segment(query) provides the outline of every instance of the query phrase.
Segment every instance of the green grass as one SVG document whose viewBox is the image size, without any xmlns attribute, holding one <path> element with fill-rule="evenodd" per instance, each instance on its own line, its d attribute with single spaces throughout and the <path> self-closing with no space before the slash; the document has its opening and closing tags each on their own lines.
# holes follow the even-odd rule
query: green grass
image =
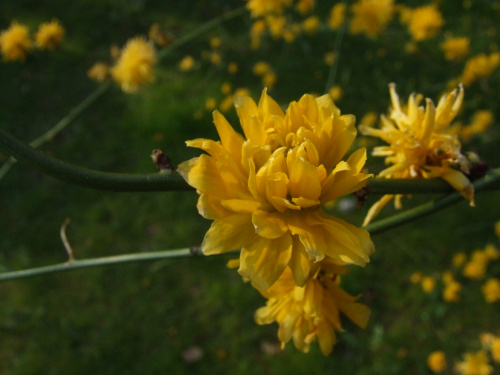
<svg viewBox="0 0 500 375">
<path fill-rule="evenodd" d="M 432 216 L 374 237 L 377 252 L 365 269 L 353 268 L 343 284 L 351 294 L 363 294 L 362 300 L 374 311 L 369 325 L 365 331 L 344 320 L 345 330 L 330 357 L 323 357 L 315 344 L 308 355 L 298 352 L 290 342 L 282 353 L 278 349 L 277 326 L 257 326 L 253 319 L 254 311 L 265 303 L 261 296 L 225 265 L 230 256 L 169 260 L 71 272 L 0 284 L 0 374 L 211 374 L 215 373 L 258 374 L 429 374 L 425 361 L 431 351 L 444 349 L 451 364 L 465 352 L 479 349 L 478 335 L 487 330 L 499 335 L 498 304 L 486 305 L 479 288 L 482 283 L 463 280 L 462 301 L 450 304 L 442 302 L 440 285 L 429 295 L 408 280 L 415 270 L 434 275 L 450 268 L 453 254 L 461 250 L 468 253 L 491 242 L 498 244 L 493 232 L 493 222 L 499 220 L 500 195 L 496 192 L 478 194 L 474 210 L 465 201 Z M 335 33 L 324 33 L 314 37 L 300 37 L 292 46 L 274 40 L 255 53 L 249 49 L 246 34 L 251 23 L 247 17 L 222 25 L 206 36 L 180 48 L 163 61 L 155 83 L 137 95 L 126 95 L 115 87 L 41 150 L 74 164 L 105 171 L 152 172 L 156 170 L 148 155 L 159 147 L 177 164 L 199 153 L 185 147 L 184 140 L 200 137 L 217 138 L 209 112 L 196 120 L 193 115 L 209 97 L 222 98 L 219 84 L 230 79 L 234 87 L 248 86 L 257 98 L 262 86 L 251 70 L 255 61 L 268 60 L 277 72 L 278 82 L 270 94 L 283 104 L 308 92 L 323 93 L 328 70 L 322 56 L 333 48 Z M 66 217 L 72 218 L 66 234 L 78 259 L 177 248 L 200 244 L 210 224 L 196 213 L 196 196 L 193 192 L 117 193 L 95 191 L 59 182 L 19 162 L 0 182 L 0 270 L 14 270 L 64 262 L 67 257 L 58 232 Z M 110 44 L 122 44 L 136 34 L 145 35 L 150 24 L 157 21 L 177 35 L 241 3 L 237 1 L 192 1 L 173 6 L 167 2 L 78 0 L 70 3 L 54 0 L 44 3 L 24 0 L 0 3 L 0 26 L 3 30 L 13 19 L 30 24 L 33 31 L 38 23 L 57 17 L 68 30 L 62 50 L 35 53 L 23 64 L 1 64 L 0 126 L 27 142 L 44 132 L 98 86 L 85 77 L 87 69 L 98 59 L 106 59 Z M 447 81 L 461 72 L 461 65 L 445 65 L 435 41 L 423 42 L 420 53 L 409 57 L 402 48 L 408 37 L 394 20 L 385 36 L 373 41 L 360 36 L 345 36 L 337 78 L 346 95 L 338 104 L 343 113 L 353 113 L 359 118 L 370 109 L 384 113 L 389 103 L 387 82 L 396 82 L 402 99 L 415 89 L 437 100 Z M 453 0 L 442 1 L 442 9 L 453 32 L 471 35 L 478 43 L 473 46 L 475 54 L 487 50 L 499 37 L 486 35 L 497 16 L 486 1 L 474 3 L 471 16 L 456 7 Z M 233 78 L 222 69 L 205 66 L 191 73 L 179 73 L 176 63 L 185 53 L 199 58 L 201 51 L 209 49 L 208 36 L 221 35 L 225 61 L 237 60 L 241 71 Z M 499 74 L 466 90 L 466 106 L 461 118 L 465 123 L 474 109 L 489 108 L 499 117 L 497 102 Z M 467 148 L 478 151 L 490 165 L 499 166 L 496 145 L 500 135 L 497 124 L 485 137 L 474 140 Z M 203 359 L 190 364 L 183 357 L 192 346 L 203 349 Z M 365 209 L 336 214 L 357 225 L 361 222 Z M 417 196 L 404 202 L 405 209 L 426 200 Z M 499 262 L 490 267 L 489 276 L 500 276 Z M 379 171 L 382 164 L 373 160 L 370 170 Z M 234 110 L 226 116 L 236 125 Z M 370 196 L 367 206 L 377 198 Z M 394 212 L 388 207 L 384 216 Z"/>
</svg>

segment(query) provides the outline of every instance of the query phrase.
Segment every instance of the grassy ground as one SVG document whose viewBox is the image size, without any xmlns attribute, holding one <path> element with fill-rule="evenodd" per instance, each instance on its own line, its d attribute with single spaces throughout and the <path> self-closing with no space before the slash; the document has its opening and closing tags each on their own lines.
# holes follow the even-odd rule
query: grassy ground
<svg viewBox="0 0 500 375">
<path fill-rule="evenodd" d="M 430 351 L 445 350 L 451 363 L 465 352 L 479 350 L 478 335 L 486 330 L 499 335 L 498 304 L 486 304 L 480 291 L 481 282 L 465 281 L 461 300 L 453 304 L 442 302 L 440 285 L 429 295 L 408 280 L 415 270 L 431 275 L 449 269 L 454 252 L 470 252 L 489 243 L 497 243 L 492 224 L 499 219 L 500 194 L 493 192 L 478 195 L 474 210 L 464 202 L 432 216 L 373 238 L 378 250 L 365 270 L 352 269 L 345 286 L 351 294 L 361 294 L 374 313 L 366 331 L 347 323 L 333 354 L 325 359 L 315 345 L 307 355 L 297 352 L 290 343 L 281 353 L 274 326 L 256 326 L 252 313 L 265 301 L 234 272 L 225 267 L 228 256 L 163 261 L 80 271 L 0 284 L 0 374 L 185 374 L 233 373 L 240 374 L 308 373 L 325 374 L 428 374 L 425 361 Z M 137 95 L 126 95 L 115 87 L 57 137 L 42 147 L 42 151 L 69 162 L 102 171 L 149 172 L 156 170 L 149 157 L 152 149 L 161 148 L 177 163 L 198 154 L 184 146 L 185 139 L 216 137 L 208 111 L 196 120 L 193 115 L 210 96 L 220 98 L 219 85 L 230 78 L 235 87 L 248 86 L 256 98 L 263 86 L 250 72 L 254 63 L 262 59 L 272 63 L 279 80 L 270 94 L 283 104 L 307 92 L 323 93 L 328 70 L 322 62 L 324 53 L 333 49 L 335 33 L 301 38 L 291 46 L 276 41 L 256 52 L 249 50 L 246 34 L 251 22 L 247 17 L 223 25 L 171 54 L 162 64 L 155 83 Z M 99 192 L 62 183 L 20 164 L 0 181 L 0 270 L 14 270 L 62 262 L 67 259 L 58 232 L 66 217 L 72 220 L 67 232 L 77 259 L 199 245 L 210 223 L 196 214 L 196 194 L 185 192 L 145 193 L 140 194 Z M 86 77 L 87 70 L 96 60 L 106 58 L 110 44 L 122 44 L 133 35 L 146 34 L 151 23 L 158 22 L 177 36 L 224 11 L 240 5 L 240 1 L 191 1 L 174 6 L 164 2 L 92 0 L 38 2 L 25 0 L 0 3 L 0 27 L 5 29 L 13 18 L 30 25 L 33 31 L 38 23 L 57 17 L 68 31 L 61 51 L 35 53 L 23 64 L 12 63 L 0 65 L 1 98 L 0 105 L 0 126 L 26 141 L 38 137 L 98 86 Z M 354 113 L 358 118 L 371 109 L 384 113 L 389 102 L 387 82 L 395 81 L 403 98 L 415 89 L 435 99 L 446 86 L 446 81 L 460 73 L 461 65 L 436 66 L 437 43 L 423 43 L 420 53 L 409 57 L 402 48 L 408 36 L 395 27 L 377 42 L 358 36 L 349 38 L 342 44 L 337 82 L 344 88 L 344 98 L 337 103 L 344 113 Z M 474 4 L 472 18 L 452 0 L 441 2 L 451 30 L 480 39 L 494 25 L 496 14 L 485 1 Z M 240 74 L 231 78 L 222 68 L 204 67 L 187 74 L 178 72 L 177 61 L 186 54 L 200 57 L 200 50 L 208 49 L 208 37 L 217 35 L 223 40 L 226 60 L 238 59 Z M 486 84 L 472 88 L 463 117 L 478 108 L 488 108 L 500 117 L 497 105 L 499 74 Z M 497 124 L 488 137 L 478 138 L 467 147 L 479 151 L 491 165 L 498 166 L 499 159 L 494 146 L 500 135 Z M 335 213 L 358 225 L 367 210 Z M 496 34 L 475 46 L 478 52 L 496 40 Z M 489 275 L 499 277 L 499 263 L 490 266 Z M 188 356 L 201 350 L 203 358 L 192 362 Z M 405 207 L 422 202 L 425 198 L 414 197 Z M 226 116 L 236 124 L 233 110 Z M 373 162 L 374 172 L 381 165 Z"/>
</svg>

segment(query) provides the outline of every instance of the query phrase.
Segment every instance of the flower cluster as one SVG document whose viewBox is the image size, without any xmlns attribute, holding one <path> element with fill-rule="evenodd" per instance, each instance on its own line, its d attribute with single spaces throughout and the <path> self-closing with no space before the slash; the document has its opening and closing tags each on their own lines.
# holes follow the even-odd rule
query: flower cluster
<svg viewBox="0 0 500 375">
<path fill-rule="evenodd" d="M 35 36 L 35 43 L 33 43 L 28 27 L 13 21 L 8 29 L 0 32 L 0 50 L 4 61 L 19 61 L 24 62 L 28 54 L 34 45 L 40 49 L 54 49 L 60 45 L 63 39 L 66 30 L 61 26 L 57 20 L 53 20 L 50 22 L 41 24 Z"/>
<path fill-rule="evenodd" d="M 302 290 L 318 291 L 325 287 L 318 278 L 325 263 L 331 261 L 339 265 L 353 264 L 364 266 L 375 249 L 367 231 L 325 214 L 321 205 L 361 189 L 371 175 L 362 172 L 366 157 L 365 149 L 356 150 L 346 161 L 342 159 L 356 136 L 353 116 L 341 114 L 328 95 L 316 98 L 306 94 L 297 102 L 292 102 L 285 112 L 264 90 L 258 104 L 246 96 L 235 98 L 235 105 L 246 139 L 236 132 L 219 112 L 214 112 L 214 122 L 220 137 L 220 142 L 204 139 L 188 141 L 187 146 L 200 148 L 208 153 L 180 164 L 177 170 L 190 185 L 196 188 L 199 194 L 198 210 L 201 215 L 214 221 L 204 238 L 201 248 L 205 255 L 220 254 L 241 248 L 238 272 L 264 293 L 283 277 L 289 285 L 287 289 L 282 286 L 282 280 L 269 295 L 298 287 Z M 307 330 L 316 327 L 313 323 L 317 316 L 305 318 L 308 323 L 294 325 L 293 333 L 302 344 L 297 346 L 304 349 L 313 332 Z M 328 341 L 333 337 L 331 317 L 328 313 L 319 318 L 330 331 Z M 266 319 L 260 312 L 260 322 L 272 320 L 269 314 Z M 310 301 L 319 309 L 322 299 Z M 281 338 L 289 338 L 288 333 Z M 280 324 L 282 320 L 275 317 Z"/>
<path fill-rule="evenodd" d="M 406 109 L 402 107 L 394 84 L 389 84 L 392 107 L 388 116 L 381 115 L 382 129 L 360 125 L 359 129 L 362 134 L 377 137 L 389 144 L 374 148 L 373 155 L 383 157 L 390 166 L 379 173 L 379 177 L 390 178 L 426 178 L 441 177 L 473 204 L 474 191 L 471 183 L 466 176 L 469 171 L 469 161 L 461 152 L 461 146 L 457 136 L 448 133 L 447 128 L 454 119 L 462 104 L 464 92 L 462 87 L 442 96 L 437 106 L 429 99 L 426 100 L 426 108 L 419 105 L 424 96 L 414 94 L 410 95 Z M 367 225 L 380 211 L 388 202 L 395 198 L 396 208 L 400 208 L 402 195 L 385 195 L 371 207 L 363 225 Z"/>
<path fill-rule="evenodd" d="M 122 51 L 116 64 L 111 70 L 111 74 L 113 78 L 121 87 L 124 92 L 131 93 L 136 92 L 140 86 L 153 80 L 153 68 L 156 63 L 156 52 L 154 46 L 143 38 L 134 38 L 129 40 Z"/>
</svg>

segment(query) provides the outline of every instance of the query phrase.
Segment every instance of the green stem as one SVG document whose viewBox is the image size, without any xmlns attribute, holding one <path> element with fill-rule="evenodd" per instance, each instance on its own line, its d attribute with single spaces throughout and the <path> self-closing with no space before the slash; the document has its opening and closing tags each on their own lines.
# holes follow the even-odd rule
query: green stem
<svg viewBox="0 0 500 375">
<path fill-rule="evenodd" d="M 71 110 L 68 114 L 42 135 L 30 142 L 30 147 L 37 148 L 46 142 L 53 139 L 55 136 L 73 121 L 107 91 L 110 86 L 108 82 L 100 86 L 79 104 Z M 14 156 L 7 159 L 0 169 L 0 179 L 2 179 L 16 162 Z"/>
<path fill-rule="evenodd" d="M 169 53 L 176 48 L 192 40 L 203 34 L 207 31 L 226 21 L 239 16 L 243 15 L 247 12 L 245 6 L 227 12 L 209 21 L 197 28 L 177 39 L 163 49 L 158 53 L 158 57 L 160 60 L 165 57 Z"/>
<path fill-rule="evenodd" d="M 20 141 L 0 128 L 0 149 L 11 156 L 36 168 L 55 178 L 78 185 L 101 190 L 122 191 L 156 191 L 179 190 L 192 190 L 182 178 L 176 173 L 127 174 L 102 172 L 76 166 L 45 155 Z M 429 179 L 394 179 L 374 178 L 369 181 L 368 190 L 370 194 L 416 194 L 447 193 L 453 190 L 446 182 L 439 178 Z M 487 189 L 500 189 L 500 180 L 487 185 Z"/>
<path fill-rule="evenodd" d="M 336 39 L 335 40 L 333 54 L 334 52 L 334 62 L 330 67 L 326 85 L 325 89 L 325 93 L 328 93 L 330 89 L 334 84 L 339 63 L 340 56 L 339 52 L 342 44 L 343 39 L 347 26 L 347 22 L 344 22 L 342 26 L 339 29 L 336 35 Z"/>
<path fill-rule="evenodd" d="M 35 268 L 18 271 L 0 273 L 0 282 L 17 279 L 26 278 L 42 275 L 69 271 L 86 268 L 107 266 L 126 263 L 157 260 L 182 257 L 193 256 L 198 254 L 198 248 L 184 248 L 180 249 L 151 252 L 139 253 L 81 260 L 72 260 L 65 263 L 58 264 Z"/>
<path fill-rule="evenodd" d="M 392 216 L 386 219 L 379 220 L 367 226 L 366 228 L 370 234 L 375 235 L 394 228 L 423 217 L 456 203 L 465 200 L 458 192 L 454 192 L 447 195 L 404 212 Z M 474 186 L 475 192 L 488 189 L 499 184 L 500 180 L 500 168 L 497 168 L 489 173 L 484 177 L 473 184 Z"/>
<path fill-rule="evenodd" d="M 11 155 L 20 161 L 28 163 L 47 174 L 58 179 L 78 185 L 101 190 L 120 191 L 156 191 L 179 190 L 193 190 L 178 174 L 166 172 L 146 174 L 126 174 L 101 172 L 80 167 L 46 156 L 41 152 L 31 148 L 4 131 L 0 129 L 0 149 Z"/>
</svg>

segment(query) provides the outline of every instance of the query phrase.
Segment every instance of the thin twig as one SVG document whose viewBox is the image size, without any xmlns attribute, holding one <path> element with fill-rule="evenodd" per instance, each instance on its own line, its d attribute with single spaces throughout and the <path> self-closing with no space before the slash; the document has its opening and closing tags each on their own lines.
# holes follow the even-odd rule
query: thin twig
<svg viewBox="0 0 500 375">
<path fill-rule="evenodd" d="M 62 226 L 61 225 L 60 233 L 61 239 L 68 255 L 68 262 L 70 263 L 74 261 L 74 257 L 73 252 L 68 240 L 67 239 L 65 231 L 66 231 L 66 227 L 68 226 L 71 221 L 70 218 L 66 218 L 66 219 Z"/>
</svg>

